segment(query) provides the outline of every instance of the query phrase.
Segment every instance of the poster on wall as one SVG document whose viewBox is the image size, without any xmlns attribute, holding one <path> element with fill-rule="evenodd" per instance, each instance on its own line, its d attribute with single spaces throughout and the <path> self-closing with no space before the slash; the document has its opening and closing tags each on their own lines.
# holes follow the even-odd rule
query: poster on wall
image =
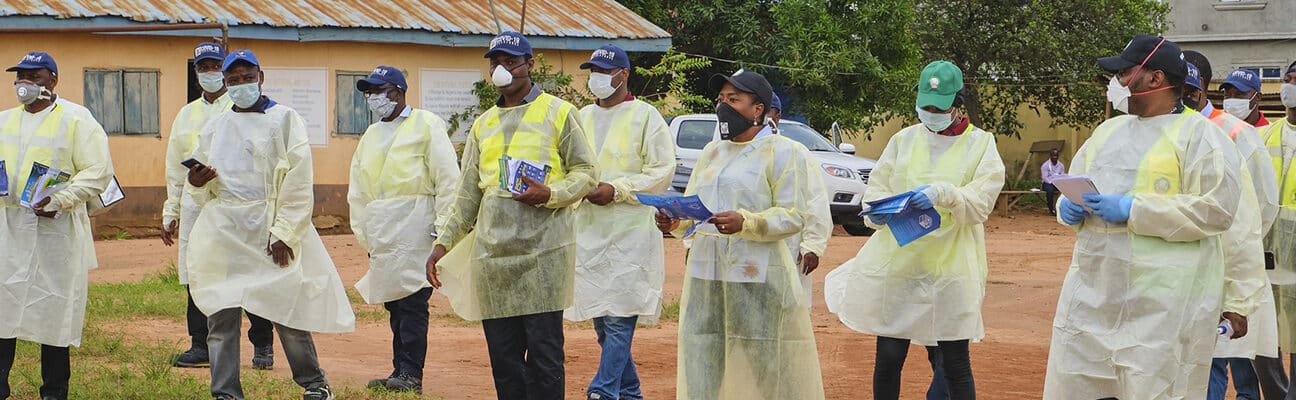
<svg viewBox="0 0 1296 400">
<path fill-rule="evenodd" d="M 309 141 L 312 146 L 325 146 L 328 142 L 328 128 L 330 120 L 328 116 L 328 82 L 326 69 L 320 68 L 262 68 L 265 78 L 262 88 L 263 94 L 279 103 L 295 109 L 305 122 L 309 137 Z"/>
<path fill-rule="evenodd" d="M 481 70 L 428 69 L 420 69 L 419 88 L 421 107 L 436 114 L 449 122 L 452 115 L 462 113 L 467 107 L 478 105 L 478 99 L 472 93 L 474 83 L 484 79 Z M 464 142 L 468 131 L 471 126 L 472 119 L 460 122 L 458 129 L 452 135 L 452 141 L 458 143 Z"/>
</svg>

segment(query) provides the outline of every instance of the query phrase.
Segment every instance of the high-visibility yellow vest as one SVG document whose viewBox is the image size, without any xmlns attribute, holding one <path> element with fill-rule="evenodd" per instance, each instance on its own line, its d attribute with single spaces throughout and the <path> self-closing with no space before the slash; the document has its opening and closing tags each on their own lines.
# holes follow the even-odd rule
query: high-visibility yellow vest
<svg viewBox="0 0 1296 400">
<path fill-rule="evenodd" d="M 0 159 L 6 160 L 6 167 L 10 181 L 10 194 L 3 203 L 5 207 L 18 207 L 20 194 L 28 179 L 34 163 L 40 163 L 53 168 L 63 170 L 72 166 L 70 144 L 67 139 L 70 132 L 76 129 L 79 118 L 64 118 L 65 107 L 53 105 L 54 109 L 45 117 L 41 124 L 31 136 L 24 141 L 22 137 L 21 124 L 22 115 L 25 111 L 19 107 L 8 111 L 8 118 L 4 120 L 0 133 Z M 66 171 L 72 174 L 76 171 Z"/>
<path fill-rule="evenodd" d="M 534 102 L 519 106 L 526 109 L 525 113 L 514 132 L 505 132 L 501 126 L 500 107 L 494 107 L 486 111 L 481 117 L 481 123 L 474 125 L 473 132 L 481 149 L 479 162 L 480 180 L 483 189 L 494 186 L 499 180 L 499 159 L 505 155 L 517 159 L 525 159 L 544 163 L 551 168 L 547 178 L 550 182 L 563 179 L 565 175 L 559 151 L 562 133 L 571 113 L 577 112 L 575 106 L 543 92 Z"/>
<path fill-rule="evenodd" d="M 1296 210 L 1296 161 L 1287 166 L 1286 174 L 1283 170 L 1285 162 L 1282 145 L 1282 130 L 1291 124 L 1284 118 L 1280 122 L 1274 123 L 1260 129 L 1260 134 L 1264 141 L 1274 167 L 1275 173 L 1280 182 L 1279 203 L 1283 209 Z"/>
<path fill-rule="evenodd" d="M 1181 135 L 1181 129 L 1191 116 L 1200 114 L 1194 110 L 1186 109 L 1179 118 L 1164 131 L 1159 139 L 1145 154 L 1139 165 L 1135 182 L 1129 194 L 1144 193 L 1151 193 L 1165 195 L 1181 194 L 1181 164 L 1175 147 Z M 1093 166 L 1093 157 L 1098 153 L 1097 149 L 1109 138 L 1112 132 L 1095 132 L 1088 145 L 1095 146 L 1095 150 L 1086 153 L 1086 166 Z"/>
</svg>

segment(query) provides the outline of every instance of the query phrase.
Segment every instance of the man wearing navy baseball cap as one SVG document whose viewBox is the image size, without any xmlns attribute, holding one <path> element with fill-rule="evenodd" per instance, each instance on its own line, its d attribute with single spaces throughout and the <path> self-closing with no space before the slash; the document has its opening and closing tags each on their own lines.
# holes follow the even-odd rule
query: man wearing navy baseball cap
<svg viewBox="0 0 1296 400">
<path fill-rule="evenodd" d="M 389 313 L 392 336 L 392 370 L 388 376 L 369 381 L 370 389 L 421 393 L 427 345 L 428 301 L 433 290 L 425 275 L 426 255 L 431 254 L 436 234 L 437 216 L 442 214 L 454 200 L 459 178 L 459 166 L 444 120 L 435 113 L 407 106 L 406 97 L 409 87 L 401 70 L 388 66 L 378 66 L 368 77 L 357 82 L 356 89 L 364 94 L 368 107 L 379 120 L 370 125 L 361 138 L 351 162 L 348 198 L 352 231 L 369 256 L 369 271 L 354 286 L 367 304 L 382 304 Z"/>
<path fill-rule="evenodd" d="M 184 188 L 188 170 L 181 162 L 191 157 L 200 131 L 214 116 L 230 109 L 233 104 L 227 92 L 221 67 L 226 55 L 223 45 L 215 42 L 202 42 L 194 47 L 194 72 L 203 95 L 182 108 L 174 118 L 168 141 L 166 161 L 167 199 L 164 204 L 161 238 L 166 246 L 179 245 L 179 257 L 177 261 L 179 281 L 188 288 L 189 278 L 187 263 L 189 232 L 197 215 L 197 206 L 187 195 Z M 190 349 L 173 357 L 172 366 L 190 368 L 210 366 L 210 359 L 207 345 L 208 331 L 208 319 L 197 307 L 189 295 L 186 317 L 191 343 Z M 273 369 L 273 323 L 263 318 L 248 313 L 250 324 L 248 339 L 254 346 L 253 369 Z"/>
<path fill-rule="evenodd" d="M 674 176 L 674 143 L 664 120 L 655 107 L 634 97 L 629 89 L 630 62 L 624 50 L 612 45 L 605 45 L 594 51 L 581 68 L 590 70 L 589 89 L 597 98 L 596 103 L 580 109 L 580 117 L 586 134 L 592 141 L 598 158 L 596 166 L 602 181 L 584 197 L 584 203 L 574 211 L 578 247 L 576 253 L 576 286 L 573 306 L 565 311 L 565 318 L 575 321 L 592 320 L 602 350 L 599 367 L 586 392 L 588 399 L 643 399 L 639 378 L 631 352 L 636 324 L 655 324 L 660 312 L 664 271 L 664 243 L 661 235 L 649 222 L 655 209 L 638 203 L 637 194 L 662 194 Z"/>
<path fill-rule="evenodd" d="M 0 141 L 0 186 L 11 188 L 0 196 L 0 263 L 0 303 L 0 387 L 0 400 L 10 396 L 9 376 L 14 360 L 17 340 L 39 343 L 42 385 L 39 390 L 42 399 L 67 399 L 71 372 L 69 346 L 80 346 L 86 305 L 87 271 L 96 267 L 93 239 L 87 207 L 88 201 L 97 201 L 112 179 L 113 170 L 105 131 L 88 113 L 58 103 L 53 91 L 58 82 L 58 68 L 51 56 L 43 52 L 31 52 L 6 71 L 16 72 L 14 88 L 20 106 L 0 112 Z M 34 182 L 39 175 L 59 170 L 70 177 L 67 187 L 43 198 L 28 198 L 32 188 L 22 186 L 24 182 Z"/>
<path fill-rule="evenodd" d="M 1089 177 L 1098 193 L 1084 194 L 1082 199 L 1059 199 L 1058 221 L 1078 232 L 1075 251 L 1058 300 L 1044 388 L 1044 399 L 1100 399 L 1200 398 L 1206 393 L 1211 361 L 1221 317 L 1238 330 L 1231 335 L 1234 339 L 1246 334 L 1246 310 L 1223 303 L 1225 283 L 1224 235 L 1235 222 L 1235 212 L 1243 203 L 1239 156 L 1234 146 L 1215 124 L 1184 106 L 1182 96 L 1188 72 L 1183 55 L 1177 44 L 1157 36 L 1137 35 L 1118 56 L 1099 58 L 1098 65 L 1114 75 L 1107 89 L 1108 100 L 1127 114 L 1114 117 L 1099 125 L 1073 158 L 1069 174 Z"/>
<path fill-rule="evenodd" d="M 444 281 L 456 313 L 467 320 L 482 320 L 498 399 L 562 399 L 564 395 L 563 310 L 572 305 L 576 248 L 571 206 L 585 197 L 596 186 L 595 157 L 575 106 L 541 90 L 529 77 L 534 63 L 530 43 L 518 32 L 505 32 L 492 39 L 487 54 L 493 82 L 502 96 L 473 122 L 462 161 L 462 183 L 456 191 L 457 198 L 446 213 L 434 248 L 426 263 L 426 277 L 436 288 Z M 442 265 L 436 265 L 453 249 L 455 253 Z M 438 268 L 447 270 L 438 276 Z M 461 277 L 473 277 L 466 283 Z"/>
<path fill-rule="evenodd" d="M 1266 126 L 1270 123 L 1263 116 L 1259 109 L 1261 85 L 1261 79 L 1257 72 L 1246 69 L 1236 69 L 1230 73 L 1220 87 L 1225 95 L 1222 105 L 1224 111 L 1258 128 Z"/>
<path fill-rule="evenodd" d="M 312 155 L 305 123 L 296 111 L 261 94 L 263 77 L 257 57 L 251 50 L 237 50 L 226 56 L 222 66 L 233 108 L 214 116 L 200 131 L 189 165 L 186 189 L 200 209 L 193 225 L 187 259 L 191 295 L 197 308 L 208 316 L 208 343 L 211 371 L 211 395 L 218 399 L 242 399 L 244 395 L 239 377 L 239 332 L 243 311 L 273 321 L 295 382 L 304 388 L 303 400 L 326 400 L 334 397 L 319 362 L 311 332 L 338 333 L 354 331 L 354 317 L 343 286 L 311 219 L 314 204 Z"/>
</svg>

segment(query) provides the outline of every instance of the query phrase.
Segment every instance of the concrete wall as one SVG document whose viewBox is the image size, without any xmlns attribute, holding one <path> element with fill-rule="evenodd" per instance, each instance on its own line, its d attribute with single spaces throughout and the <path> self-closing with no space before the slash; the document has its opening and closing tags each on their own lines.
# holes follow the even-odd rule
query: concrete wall
<svg viewBox="0 0 1296 400">
<path fill-rule="evenodd" d="M 1291 22 L 1296 19 L 1296 2 L 1288 0 L 1252 0 L 1230 1 L 1208 0 L 1170 0 L 1170 13 L 1167 18 L 1171 25 L 1166 33 L 1167 38 L 1179 42 L 1190 42 L 1224 40 L 1281 39 L 1296 37 L 1296 25 Z"/>
<path fill-rule="evenodd" d="M 95 224 L 101 234 L 122 228 L 138 235 L 141 228 L 153 229 L 160 224 L 160 208 L 165 195 L 163 170 L 167 137 L 174 116 L 187 101 L 188 79 L 187 62 L 192 56 L 192 47 L 202 39 L 155 36 L 71 34 L 0 34 L 0 63 L 6 67 L 15 63 L 29 51 L 47 51 L 56 59 L 60 70 L 59 86 L 54 90 L 59 96 L 82 104 L 84 98 L 83 73 L 84 68 L 138 68 L 159 70 L 160 136 L 114 136 L 109 139 L 117 176 L 129 198 L 105 215 L 96 218 Z M 485 48 L 458 48 L 417 45 L 344 42 L 301 42 L 231 40 L 230 49 L 252 49 L 265 67 L 325 68 L 328 78 L 328 126 L 330 135 L 327 145 L 313 147 L 317 203 L 316 216 L 332 216 L 318 220 L 325 230 L 335 223 L 345 227 L 346 213 L 345 195 L 351 158 L 360 136 L 336 134 L 332 105 L 337 94 L 333 82 L 337 71 L 369 71 L 378 65 L 390 65 L 408 71 L 407 81 L 411 85 L 409 100 L 412 106 L 419 107 L 419 68 L 478 69 L 486 78 L 488 63 L 482 56 Z M 537 53 L 544 53 L 549 63 L 578 77 L 574 83 L 583 88 L 586 75 L 578 66 L 588 59 L 588 51 L 561 51 L 537 49 Z M 0 110 L 17 106 L 15 96 L 0 96 Z"/>
</svg>

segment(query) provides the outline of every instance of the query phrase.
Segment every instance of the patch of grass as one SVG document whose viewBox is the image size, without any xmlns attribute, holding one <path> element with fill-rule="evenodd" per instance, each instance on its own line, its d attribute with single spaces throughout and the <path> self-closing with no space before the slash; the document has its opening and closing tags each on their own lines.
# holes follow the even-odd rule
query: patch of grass
<svg viewBox="0 0 1296 400">
<path fill-rule="evenodd" d="M 680 303 L 679 299 L 670 299 L 665 303 L 659 321 L 673 321 L 678 322 L 680 314 Z"/>
<path fill-rule="evenodd" d="M 115 233 L 107 234 L 106 233 L 103 237 L 104 240 L 131 240 L 135 238 L 128 232 L 124 230 L 120 230 Z"/>
<path fill-rule="evenodd" d="M 93 284 L 89 287 L 86 317 L 88 326 L 104 321 L 128 321 L 133 318 L 155 318 L 179 321 L 184 318 L 187 307 L 187 293 L 185 287 L 178 283 L 178 272 L 174 263 L 168 263 L 165 269 L 148 275 L 138 282 Z"/>
<path fill-rule="evenodd" d="M 348 299 L 352 306 L 357 322 L 387 322 L 389 319 L 389 314 L 385 309 L 382 304 L 367 304 L 354 287 L 347 287 L 346 292 Z"/>
</svg>

